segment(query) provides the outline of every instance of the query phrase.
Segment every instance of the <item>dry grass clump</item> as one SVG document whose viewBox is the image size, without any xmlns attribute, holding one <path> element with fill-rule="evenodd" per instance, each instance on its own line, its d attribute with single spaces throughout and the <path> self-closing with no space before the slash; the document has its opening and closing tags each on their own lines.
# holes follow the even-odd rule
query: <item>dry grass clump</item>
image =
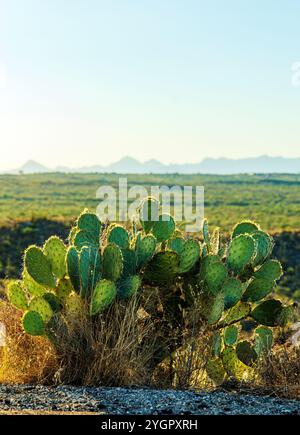
<svg viewBox="0 0 300 435">
<path fill-rule="evenodd" d="M 0 348 L 0 383 L 37 383 L 46 384 L 50 382 L 53 375 L 57 369 L 57 359 L 54 347 L 47 338 L 39 337 L 33 337 L 25 334 L 21 327 L 21 317 L 22 313 L 14 308 L 5 301 L 0 301 L 0 323 L 4 324 L 6 329 L 6 345 Z"/>
<path fill-rule="evenodd" d="M 138 298 L 133 298 L 128 302 L 124 303 L 117 301 L 104 313 L 92 318 L 86 315 L 73 319 L 67 319 L 67 323 L 59 328 L 57 343 L 57 351 L 59 356 L 60 366 L 56 374 L 56 382 L 85 385 L 107 385 L 114 386 L 149 385 L 151 378 L 151 363 L 156 343 L 156 338 L 154 326 L 149 317 L 145 316 L 139 308 Z"/>
<path fill-rule="evenodd" d="M 185 312 L 183 325 L 175 329 L 164 317 L 151 316 L 154 296 L 152 291 L 148 302 L 135 297 L 126 302 L 116 301 L 105 312 L 94 317 L 89 316 L 85 307 L 79 312 L 55 317 L 51 327 L 52 339 L 41 337 L 33 337 L 25 334 L 21 326 L 21 313 L 4 300 L 0 300 L 0 322 L 6 326 L 6 346 L 0 348 L 0 383 L 22 383 L 121 386 L 155 386 L 160 388 L 201 389 L 211 389 L 213 385 L 206 375 L 205 366 L 210 354 L 212 330 L 201 318 L 198 310 L 194 309 Z M 278 339 L 272 353 L 258 364 L 256 379 L 246 384 L 235 385 L 235 390 L 242 392 L 247 391 L 272 394 L 293 399 L 300 399 L 300 349 L 285 341 L 280 343 Z"/>
<path fill-rule="evenodd" d="M 274 349 L 271 354 L 262 361 L 258 367 L 259 378 L 257 382 L 257 386 L 281 397 L 300 400 L 300 348 L 289 345 L 281 345 Z"/>
<path fill-rule="evenodd" d="M 212 329 L 201 316 L 198 307 L 192 309 L 186 310 L 184 318 L 184 328 L 168 332 L 172 334 L 172 339 L 181 344 L 169 353 L 171 354 L 161 362 L 155 369 L 153 376 L 153 381 L 156 386 L 163 388 L 190 389 L 210 389 L 213 385 L 212 381 L 208 378 L 205 368 L 207 362 L 211 355 L 211 351 Z"/>
<path fill-rule="evenodd" d="M 199 387 L 203 379 L 204 368 L 209 347 L 206 326 L 200 322 L 198 315 L 195 311 L 191 311 L 186 319 L 187 328 L 174 330 L 167 327 L 165 320 L 150 316 L 142 306 L 147 309 L 147 305 L 153 303 L 153 294 L 149 303 L 143 298 L 142 305 L 138 296 L 126 302 L 116 301 L 103 313 L 91 318 L 88 314 L 85 306 L 80 312 L 56 316 L 51 323 L 51 339 L 40 337 L 33 337 L 25 334 L 21 326 L 21 313 L 4 300 L 0 304 L 0 322 L 5 323 L 7 334 L 6 345 L 0 354 L 0 383 L 24 383 L 123 386 L 152 386 L 170 388 L 180 388 Z M 165 360 L 155 369 L 160 359 L 162 349 L 172 356 Z M 182 344 L 174 350 L 174 340 Z"/>
<path fill-rule="evenodd" d="M 122 386 L 137 385 L 145 385 L 151 383 L 151 362 L 153 358 L 156 337 L 153 323 L 139 310 L 138 299 L 134 298 L 128 303 L 115 302 L 104 314 L 92 318 L 84 311 L 75 317 L 61 317 L 57 319 L 54 328 L 55 333 L 51 341 L 47 338 L 30 336 L 24 333 L 21 326 L 21 313 L 5 301 L 0 301 L 0 320 L 6 327 L 6 345 L 0 352 L 0 383 L 37 383 L 41 384 L 56 383 L 87 385 L 115 385 Z"/>
</svg>

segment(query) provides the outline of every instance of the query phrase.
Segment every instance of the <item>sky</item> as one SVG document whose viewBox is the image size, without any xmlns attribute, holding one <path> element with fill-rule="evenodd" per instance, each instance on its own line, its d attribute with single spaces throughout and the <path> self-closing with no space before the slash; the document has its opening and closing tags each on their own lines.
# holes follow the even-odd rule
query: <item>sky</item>
<svg viewBox="0 0 300 435">
<path fill-rule="evenodd" d="M 300 73 L 298 82 L 292 72 L 300 61 L 300 2 L 295 0 L 183 0 L 25 0 L 0 0 L 0 170 L 17 168 L 31 158 L 51 167 L 62 165 L 77 167 L 99 164 L 106 165 L 128 155 L 143 161 L 154 158 L 166 163 L 198 162 L 206 157 L 221 157 L 238 158 L 262 155 L 300 157 Z"/>
</svg>

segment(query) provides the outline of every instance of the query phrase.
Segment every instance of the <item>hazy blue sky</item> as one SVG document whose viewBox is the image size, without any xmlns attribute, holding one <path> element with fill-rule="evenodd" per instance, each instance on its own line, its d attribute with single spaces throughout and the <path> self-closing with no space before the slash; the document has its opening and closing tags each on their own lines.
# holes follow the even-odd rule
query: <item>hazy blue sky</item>
<svg viewBox="0 0 300 435">
<path fill-rule="evenodd" d="M 125 155 L 130 155 L 142 160 L 156 158 L 166 162 L 187 162 L 198 161 L 207 156 L 239 157 L 266 154 L 275 155 L 300 156 L 300 88 L 291 85 L 291 65 L 300 60 L 300 2 L 296 0 L 147 0 L 0 0 L 0 143 L 1 149 L 0 170 L 15 167 L 32 158 L 51 166 L 59 165 L 78 166 L 109 163 Z"/>
</svg>

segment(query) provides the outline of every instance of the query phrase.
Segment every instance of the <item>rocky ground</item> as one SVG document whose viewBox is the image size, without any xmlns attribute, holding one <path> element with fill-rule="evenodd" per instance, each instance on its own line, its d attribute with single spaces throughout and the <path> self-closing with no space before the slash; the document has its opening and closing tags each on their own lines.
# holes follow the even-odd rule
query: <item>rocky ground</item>
<svg viewBox="0 0 300 435">
<path fill-rule="evenodd" d="M 0 385 L 0 414 L 65 413 L 86 414 L 90 413 L 107 414 L 143 414 L 166 415 L 178 414 L 185 415 L 210 415 L 236 415 L 241 414 L 260 415 L 300 415 L 300 401 L 279 399 L 275 397 L 267 396 L 231 393 L 220 391 L 202 393 L 187 391 L 159 390 L 128 388 L 66 387 L 68 386 L 52 387 L 21 385 L 8 386 Z"/>
</svg>

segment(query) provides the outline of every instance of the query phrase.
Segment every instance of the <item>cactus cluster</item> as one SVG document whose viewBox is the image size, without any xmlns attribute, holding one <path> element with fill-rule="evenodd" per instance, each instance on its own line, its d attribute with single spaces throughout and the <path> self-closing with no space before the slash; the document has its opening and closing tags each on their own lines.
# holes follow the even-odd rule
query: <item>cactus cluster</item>
<svg viewBox="0 0 300 435">
<path fill-rule="evenodd" d="M 160 213 L 160 204 L 156 199 L 149 197 L 142 202 L 138 210 L 139 225 L 134 224 L 129 230 L 118 224 L 102 225 L 96 214 L 84 210 L 71 230 L 66 244 L 55 236 L 46 241 L 43 247 L 31 246 L 24 253 L 23 280 L 11 282 L 8 288 L 8 300 L 18 309 L 23 311 L 23 327 L 25 332 L 32 335 L 47 335 L 52 320 L 55 316 L 78 315 L 81 311 L 92 317 L 106 310 L 116 300 L 124 302 L 144 289 L 155 287 L 162 296 L 163 307 L 174 314 L 171 320 L 179 324 L 182 311 L 196 307 L 212 330 L 213 334 L 210 358 L 206 366 L 207 373 L 216 384 L 222 383 L 227 376 L 242 378 L 249 374 L 258 358 L 270 350 L 273 342 L 272 327 L 286 325 L 292 315 L 292 307 L 283 305 L 280 301 L 269 297 L 283 272 L 279 262 L 270 258 L 273 246 L 273 239 L 254 222 L 244 221 L 234 227 L 228 243 L 221 243 L 218 228 L 210 235 L 207 220 L 203 222 L 203 243 L 197 238 L 186 238 L 176 226 L 172 216 Z M 245 339 L 244 328 L 249 320 L 252 325 L 252 339 Z"/>
<path fill-rule="evenodd" d="M 247 379 L 253 372 L 256 361 L 263 355 L 270 351 L 273 343 L 273 336 L 272 327 L 284 326 L 293 318 L 293 306 L 284 306 L 281 301 L 271 297 L 277 282 L 282 275 L 282 267 L 278 261 L 270 258 L 273 247 L 273 241 L 271 236 L 260 229 L 256 223 L 249 221 L 244 221 L 238 224 L 234 228 L 227 245 L 221 246 L 218 238 L 210 237 L 206 220 L 203 229 L 205 254 L 202 259 L 200 271 L 198 276 L 202 311 L 207 322 L 213 326 L 214 332 L 212 343 L 211 357 L 206 366 L 208 374 L 217 384 L 221 384 L 227 376 L 232 376 L 240 380 Z M 244 332 L 247 322 L 251 324 L 251 334 Z"/>
</svg>

